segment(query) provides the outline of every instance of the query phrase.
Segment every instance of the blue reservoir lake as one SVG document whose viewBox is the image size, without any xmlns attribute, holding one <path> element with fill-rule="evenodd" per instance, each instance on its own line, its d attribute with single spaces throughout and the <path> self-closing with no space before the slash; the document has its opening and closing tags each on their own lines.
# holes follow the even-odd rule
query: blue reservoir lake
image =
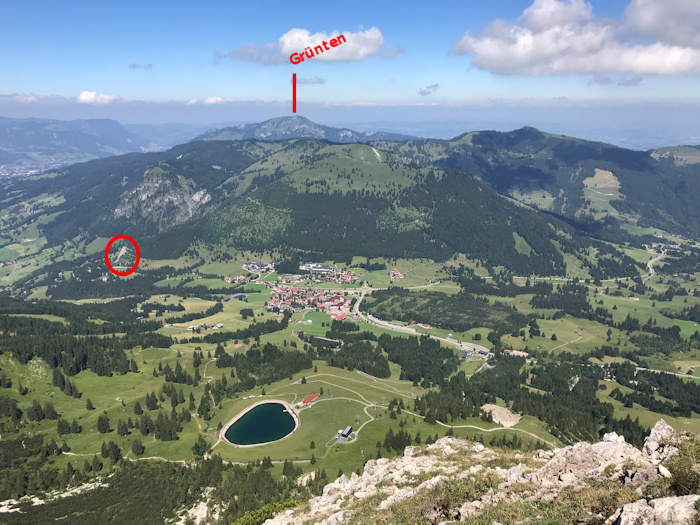
<svg viewBox="0 0 700 525">
<path fill-rule="evenodd" d="M 283 438 L 295 430 L 296 424 L 294 417 L 288 412 L 286 406 L 280 403 L 271 402 L 258 405 L 247 412 L 228 427 L 225 433 L 225 437 L 230 443 L 238 445 L 254 445 L 272 442 Z"/>
</svg>

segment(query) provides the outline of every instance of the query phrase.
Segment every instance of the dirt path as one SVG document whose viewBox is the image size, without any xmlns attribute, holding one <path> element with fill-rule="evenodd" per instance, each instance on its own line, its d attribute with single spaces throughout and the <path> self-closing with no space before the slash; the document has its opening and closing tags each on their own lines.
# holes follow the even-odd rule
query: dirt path
<svg viewBox="0 0 700 525">
<path fill-rule="evenodd" d="M 551 351 L 553 351 L 562 347 L 569 345 L 569 344 L 579 342 L 583 337 L 584 336 L 579 336 L 577 339 L 569 341 L 551 349 Z"/>
</svg>

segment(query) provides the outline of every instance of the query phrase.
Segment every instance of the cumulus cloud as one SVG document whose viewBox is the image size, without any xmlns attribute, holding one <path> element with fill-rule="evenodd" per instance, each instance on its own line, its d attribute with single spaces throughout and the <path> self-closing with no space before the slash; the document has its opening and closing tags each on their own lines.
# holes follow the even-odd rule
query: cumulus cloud
<svg viewBox="0 0 700 525">
<path fill-rule="evenodd" d="M 665 43 L 681 47 L 700 49 L 700 3 L 695 0 L 631 0 L 625 12 L 627 24 L 644 34 Z"/>
<path fill-rule="evenodd" d="M 211 97 L 207 97 L 202 103 L 206 105 L 219 104 L 221 104 L 229 102 L 233 102 L 233 98 Z"/>
<path fill-rule="evenodd" d="M 185 104 L 188 105 L 196 105 L 198 101 L 197 99 L 191 99 Z"/>
<path fill-rule="evenodd" d="M 337 30 L 330 33 L 321 32 L 313 33 L 303 28 L 293 28 L 281 36 L 277 42 L 268 42 L 262 45 L 250 43 L 224 54 L 214 53 L 214 63 L 218 62 L 225 58 L 248 61 L 265 65 L 281 64 L 287 62 L 291 54 L 303 52 L 306 47 L 314 48 L 324 41 L 328 42 L 341 34 Z M 343 32 L 346 42 L 321 54 L 316 55 L 313 59 L 324 62 L 359 61 L 369 57 L 376 56 L 390 58 L 402 53 L 404 49 L 384 47 L 385 38 L 377 27 L 371 27 L 365 31 L 361 26 L 357 32 Z"/>
<path fill-rule="evenodd" d="M 499 74 L 541 75 L 560 74 L 629 74 L 636 76 L 650 74 L 659 75 L 700 74 L 700 4 L 694 0 L 631 0 L 627 7 L 625 19 L 621 22 L 596 17 L 591 4 L 583 0 L 535 0 L 516 22 L 496 20 L 481 30 L 477 35 L 466 33 L 453 48 L 453 53 L 472 55 L 472 66 Z"/>
<path fill-rule="evenodd" d="M 129 69 L 134 70 L 150 70 L 153 68 L 153 64 L 151 63 L 146 64 L 130 63 L 128 66 Z"/>
<path fill-rule="evenodd" d="M 325 80 L 319 77 L 312 77 L 310 78 L 298 78 L 297 81 L 298 84 L 325 84 Z"/>
<path fill-rule="evenodd" d="M 108 104 L 115 101 L 119 98 L 115 95 L 100 94 L 96 92 L 92 91 L 83 91 L 78 95 L 77 100 L 79 103 L 86 104 L 90 104 L 101 105 Z"/>
<path fill-rule="evenodd" d="M 419 91 L 420 95 L 425 96 L 433 94 L 438 90 L 440 86 L 436 83 L 425 87 L 426 88 L 419 88 Z"/>
</svg>

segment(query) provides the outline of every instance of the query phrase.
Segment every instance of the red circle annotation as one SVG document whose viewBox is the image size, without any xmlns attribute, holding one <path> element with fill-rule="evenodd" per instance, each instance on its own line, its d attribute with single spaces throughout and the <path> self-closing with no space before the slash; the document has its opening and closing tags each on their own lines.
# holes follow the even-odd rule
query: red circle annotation
<svg viewBox="0 0 700 525">
<path fill-rule="evenodd" d="M 139 264 L 140 260 L 140 250 L 138 245 L 135 240 L 131 237 L 127 235 L 119 235 L 112 238 L 107 245 L 105 251 L 105 261 L 108 268 L 112 273 L 118 276 L 125 276 L 129 275 L 134 272 L 137 268 Z M 135 249 L 136 253 L 136 260 L 132 268 L 124 272 L 120 272 L 115 270 L 112 266 L 109 260 L 109 250 L 112 244 L 119 239 L 123 239 L 127 240 L 132 243 Z"/>
</svg>

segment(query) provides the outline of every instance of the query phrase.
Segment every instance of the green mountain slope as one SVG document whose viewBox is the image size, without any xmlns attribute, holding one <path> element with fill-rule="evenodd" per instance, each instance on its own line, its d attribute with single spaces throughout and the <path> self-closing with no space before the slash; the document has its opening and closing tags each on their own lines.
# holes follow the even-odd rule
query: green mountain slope
<svg viewBox="0 0 700 525">
<path fill-rule="evenodd" d="M 583 224 L 615 227 L 621 225 L 655 226 L 670 231 L 695 236 L 700 235 L 700 210 L 694 197 L 700 190 L 700 165 L 681 161 L 667 151 L 647 152 L 629 150 L 605 144 L 545 133 L 528 127 L 506 133 L 485 131 L 463 134 L 451 140 L 424 140 L 401 143 L 382 143 L 376 145 L 424 164 L 463 170 L 487 183 L 493 189 L 534 207 L 554 213 Z"/>
<path fill-rule="evenodd" d="M 352 256 L 426 258 L 444 261 L 459 252 L 491 269 L 503 268 L 518 275 L 566 275 L 568 263 L 597 278 L 635 275 L 640 270 L 632 260 L 608 245 L 594 240 L 553 215 L 542 213 L 503 197 L 472 176 L 473 169 L 431 166 L 412 160 L 401 143 L 339 144 L 305 138 L 285 141 L 196 141 L 159 153 L 125 155 L 76 165 L 39 177 L 5 181 L 3 228 L 11 234 L 6 243 L 32 238 L 51 247 L 78 240 L 86 244 L 95 238 L 125 233 L 142 240 L 144 257 L 157 259 L 179 257 L 195 239 L 251 250 L 279 250 L 291 256 L 349 260 Z M 457 142 L 463 144 L 474 143 L 475 135 L 466 135 Z"/>
</svg>

